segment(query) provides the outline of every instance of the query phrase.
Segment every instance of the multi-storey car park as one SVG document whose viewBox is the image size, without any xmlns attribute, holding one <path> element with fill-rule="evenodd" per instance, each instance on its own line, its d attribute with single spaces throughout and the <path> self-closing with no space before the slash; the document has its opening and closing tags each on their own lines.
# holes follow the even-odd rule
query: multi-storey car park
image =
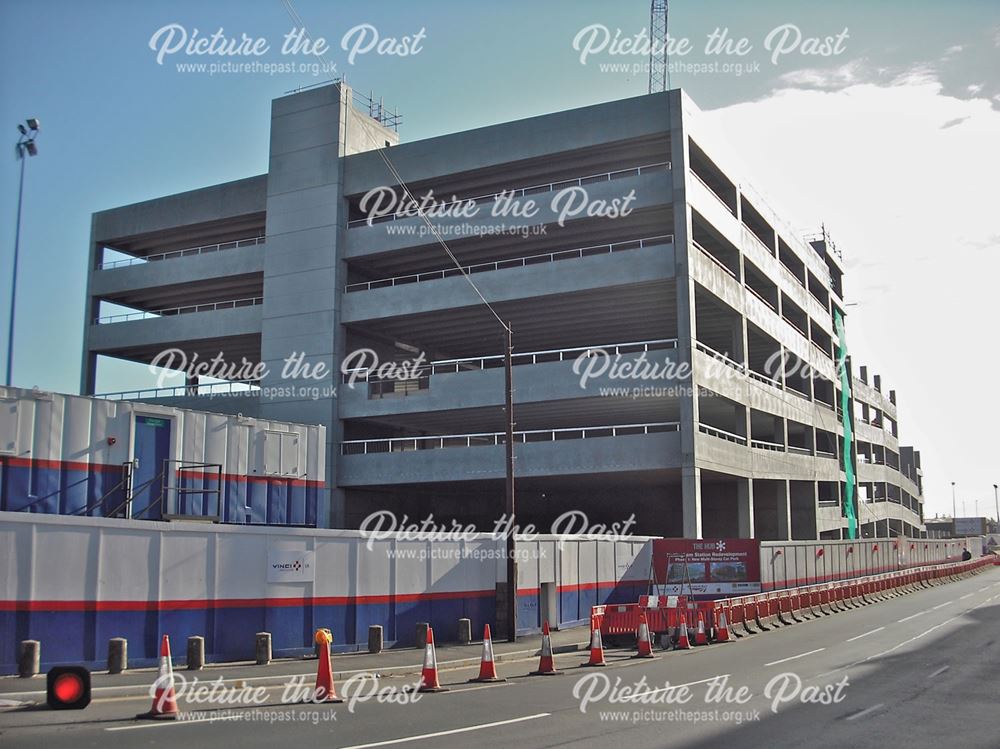
<svg viewBox="0 0 1000 749">
<path fill-rule="evenodd" d="M 208 358 L 265 363 L 270 371 L 259 380 L 222 387 L 190 380 L 181 388 L 117 394 L 122 397 L 327 426 L 328 491 L 317 511 L 320 525 L 355 527 L 373 510 L 491 527 L 503 512 L 505 484 L 503 328 L 470 281 L 514 331 L 515 473 L 518 523 L 545 527 L 567 510 L 582 510 L 592 524 L 622 522 L 635 513 L 634 533 L 693 537 L 840 538 L 853 511 L 863 535 L 919 534 L 923 525 L 918 452 L 898 445 L 895 397 L 867 384 L 864 368 L 844 399 L 837 367 L 839 336 L 835 318 L 844 314 L 843 262 L 825 232 L 804 241 L 714 154 L 696 106 L 678 89 L 401 144 L 389 118 L 340 83 L 279 97 L 272 104 L 269 173 L 97 213 L 93 216 L 81 391 L 98 393 L 98 362 L 103 356 L 148 363 L 169 347 Z M 374 216 L 363 196 L 384 186 L 402 192 L 397 174 L 416 198 L 432 192 L 439 201 L 478 199 L 473 217 L 443 207 L 430 221 L 406 212 Z M 587 364 L 637 361 L 687 367 L 672 379 L 580 378 Z M 587 206 L 624 200 L 623 216 L 575 214 L 560 222 L 558 197 L 586 193 Z M 341 372 L 342 361 L 356 370 L 363 348 L 402 366 L 397 372 Z M 337 374 L 319 379 L 282 371 L 285 358 L 297 353 Z M 530 217 L 501 209 L 530 200 L 539 209 Z M 858 498 L 848 507 L 848 482 L 856 463 Z M 434 233 L 442 237 L 465 271 L 458 271 Z M 853 419 L 853 438 L 845 455 L 844 425 Z"/>
</svg>

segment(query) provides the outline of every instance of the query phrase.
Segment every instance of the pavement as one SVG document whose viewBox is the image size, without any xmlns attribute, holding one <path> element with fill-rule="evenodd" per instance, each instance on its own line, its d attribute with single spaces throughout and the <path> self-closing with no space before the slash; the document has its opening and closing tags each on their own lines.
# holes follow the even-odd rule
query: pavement
<svg viewBox="0 0 1000 749">
<path fill-rule="evenodd" d="M 283 684 L 291 677 L 303 675 L 315 676 L 317 663 L 315 657 L 275 659 L 268 666 L 259 666 L 252 662 L 233 662 L 210 664 L 200 671 L 189 671 L 174 664 L 175 673 L 186 678 L 197 678 L 202 682 L 223 678 L 223 684 L 232 685 L 243 683 L 258 685 Z M 357 673 L 373 673 L 383 676 L 420 675 L 424 650 L 412 648 L 392 648 L 375 655 L 366 652 L 336 653 L 331 657 L 338 681 Z M 92 671 L 92 692 L 94 697 L 112 697 L 148 694 L 149 687 L 157 675 L 157 668 L 141 668 L 114 675 L 101 671 Z M 470 644 L 446 643 L 435 645 L 439 669 L 444 671 L 465 667 L 478 667 L 481 659 L 482 643 L 478 641 Z M 45 673 L 27 679 L 14 676 L 0 676 L 0 699 L 29 701 L 45 699 Z M 539 656 L 541 635 L 521 636 L 513 643 L 494 639 L 493 643 L 496 662 Z M 589 647 L 587 628 L 576 628 L 551 632 L 552 649 L 557 653 L 575 652 Z"/>
<path fill-rule="evenodd" d="M 498 671 L 507 681 L 494 684 L 468 684 L 478 670 L 478 646 L 438 647 L 444 693 L 418 694 L 403 689 L 416 679 L 406 671 L 421 660 L 416 650 L 333 658 L 339 691 L 350 698 L 345 704 L 282 704 L 282 687 L 272 684 L 263 689 L 263 705 L 203 703 L 180 696 L 183 721 L 139 722 L 132 716 L 149 708 L 149 696 L 99 694 L 85 711 L 59 713 L 38 707 L 0 708 L 0 745 L 54 747 L 168 745 L 183 741 L 197 746 L 271 747 L 277 744 L 365 749 L 387 746 L 448 747 L 488 746 L 673 747 L 877 747 L 998 749 L 1000 741 L 996 712 L 1000 691 L 995 675 L 1000 662 L 1000 566 L 981 574 L 869 606 L 720 644 L 683 651 L 658 652 L 655 660 L 634 659 L 632 650 L 608 650 L 606 668 L 585 668 L 586 651 L 570 648 L 581 636 L 579 629 L 556 634 L 564 651 L 555 657 L 562 676 L 530 677 L 538 661 L 530 646 L 502 652 L 509 644 L 497 643 Z M 261 667 L 225 666 L 198 672 L 198 679 L 222 677 L 233 684 Z M 373 658 L 384 665 L 379 680 L 352 681 L 348 671 L 361 672 Z M 288 664 L 286 671 L 311 675 L 315 660 Z M 17 694 L 5 681 L 1 700 Z M 111 680 L 132 677 L 99 676 L 101 689 Z"/>
</svg>

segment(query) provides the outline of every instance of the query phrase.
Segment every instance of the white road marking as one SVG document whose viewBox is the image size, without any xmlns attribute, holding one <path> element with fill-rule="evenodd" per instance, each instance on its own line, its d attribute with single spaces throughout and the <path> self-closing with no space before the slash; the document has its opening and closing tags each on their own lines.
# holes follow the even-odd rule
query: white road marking
<svg viewBox="0 0 1000 749">
<path fill-rule="evenodd" d="M 933 678 L 943 673 L 948 670 L 951 666 L 945 665 L 939 669 L 929 675 L 927 678 Z"/>
<path fill-rule="evenodd" d="M 907 617 L 897 620 L 897 623 L 902 623 L 908 621 L 926 613 L 927 613 L 926 609 L 925 611 L 921 611 Z"/>
<path fill-rule="evenodd" d="M 540 713 L 512 719 L 431 733 L 358 745 L 353 745 L 341 749 L 367 749 L 410 742 L 475 731 L 523 722 L 550 716 L 550 713 Z"/>
<path fill-rule="evenodd" d="M 776 665 L 804 657 L 824 651 L 826 648 L 819 648 L 814 650 L 764 664 L 767 667 Z"/>
<path fill-rule="evenodd" d="M 879 703 L 866 709 L 847 717 L 846 720 L 851 721 L 858 719 L 867 715 L 884 707 L 884 703 Z"/>
<path fill-rule="evenodd" d="M 872 630 L 860 635 L 851 638 L 845 641 L 848 642 L 852 642 L 883 630 L 886 628 L 883 626 Z"/>
<path fill-rule="evenodd" d="M 954 601 L 950 600 L 948 601 L 943 603 L 933 607 L 932 606 L 932 610 L 937 610 L 953 603 Z"/>
<path fill-rule="evenodd" d="M 185 720 L 174 720 L 170 721 L 162 720 L 147 723 L 143 723 L 131 725 L 105 728 L 106 731 L 118 731 L 175 726 L 232 720 L 240 719 L 243 716 L 237 715 L 228 715 L 209 718 Z"/>
<path fill-rule="evenodd" d="M 969 593 L 960 597 L 959 600 L 964 600 L 974 595 L 973 593 Z"/>
</svg>

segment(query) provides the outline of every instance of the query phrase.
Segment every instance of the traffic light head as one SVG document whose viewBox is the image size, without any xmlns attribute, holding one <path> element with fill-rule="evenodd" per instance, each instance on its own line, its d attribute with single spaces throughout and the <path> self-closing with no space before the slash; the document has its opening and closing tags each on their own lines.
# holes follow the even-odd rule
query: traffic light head
<svg viewBox="0 0 1000 749">
<path fill-rule="evenodd" d="M 91 700 L 91 687 L 90 672 L 85 668 L 77 666 L 58 666 L 51 669 L 47 674 L 47 703 L 51 709 L 82 709 L 88 706 Z"/>
</svg>

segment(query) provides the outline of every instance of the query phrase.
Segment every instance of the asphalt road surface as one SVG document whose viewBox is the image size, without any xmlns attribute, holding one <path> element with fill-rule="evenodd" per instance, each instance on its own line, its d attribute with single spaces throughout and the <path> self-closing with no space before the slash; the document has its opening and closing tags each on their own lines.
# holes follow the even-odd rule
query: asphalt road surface
<svg viewBox="0 0 1000 749">
<path fill-rule="evenodd" d="M 631 650 L 608 650 L 606 669 L 584 668 L 585 652 L 556 656 L 562 676 L 526 677 L 538 662 L 535 658 L 497 664 L 504 684 L 468 684 L 478 669 L 446 670 L 440 676 L 448 691 L 414 697 L 402 689 L 414 679 L 390 676 L 376 682 L 384 697 L 336 705 L 283 705 L 281 687 L 268 687 L 264 705 L 193 704 L 180 698 L 184 721 L 138 722 L 132 716 L 149 708 L 149 697 L 98 698 L 83 712 L 59 712 L 38 708 L 0 708 L 0 745 L 60 747 L 113 746 L 328 747 L 332 748 L 509 746 L 523 748 L 568 746 L 633 749 L 648 747 L 875 747 L 1000 748 L 1000 566 L 979 575 L 881 603 L 722 644 L 660 655 L 654 660 L 633 660 Z"/>
</svg>

